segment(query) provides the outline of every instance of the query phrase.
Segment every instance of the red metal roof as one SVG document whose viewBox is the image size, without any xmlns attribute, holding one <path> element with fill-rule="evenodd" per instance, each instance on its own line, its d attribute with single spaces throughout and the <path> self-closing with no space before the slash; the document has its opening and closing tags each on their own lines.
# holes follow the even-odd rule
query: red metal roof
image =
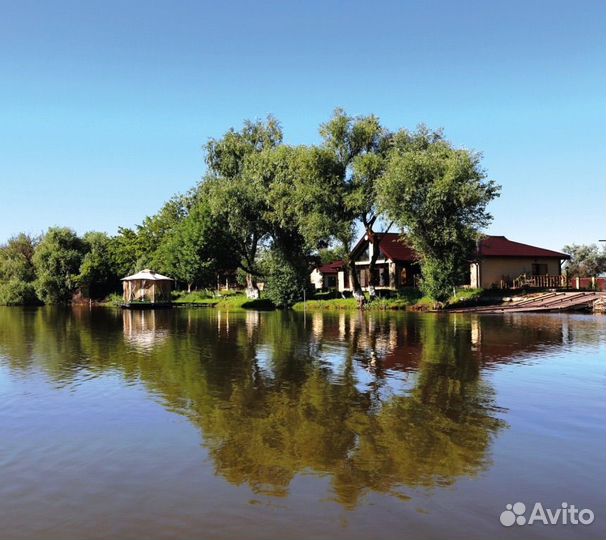
<svg viewBox="0 0 606 540">
<path fill-rule="evenodd" d="M 318 271 L 324 274 L 332 274 L 332 273 L 336 274 L 344 265 L 344 261 L 340 260 L 320 266 L 318 269 Z"/>
<path fill-rule="evenodd" d="M 570 259 L 569 255 L 562 253 L 521 243 L 512 241 L 503 236 L 487 236 L 480 240 L 478 248 L 478 254 L 482 257 L 522 257 Z"/>
<path fill-rule="evenodd" d="M 419 258 L 412 248 L 406 244 L 399 233 L 384 233 L 376 232 L 376 236 L 381 238 L 379 246 L 385 256 L 395 262 L 417 262 Z M 365 235 L 363 235 L 352 250 L 352 254 L 359 254 L 366 246 L 368 242 Z"/>
<path fill-rule="evenodd" d="M 415 251 L 404 241 L 399 233 L 384 233 L 379 245 L 382 252 L 390 259 L 395 262 L 415 262 L 419 259 Z"/>
</svg>

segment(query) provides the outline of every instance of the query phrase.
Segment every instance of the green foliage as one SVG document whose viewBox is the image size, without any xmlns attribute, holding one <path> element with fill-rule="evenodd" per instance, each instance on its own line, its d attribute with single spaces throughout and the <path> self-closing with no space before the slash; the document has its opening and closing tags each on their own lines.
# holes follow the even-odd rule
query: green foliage
<svg viewBox="0 0 606 540">
<path fill-rule="evenodd" d="M 353 298 L 335 298 L 337 299 L 315 300 L 308 300 L 305 302 L 301 301 L 294 304 L 293 309 L 300 311 L 304 309 L 313 310 L 333 310 L 354 309 L 358 309 L 358 302 Z"/>
<path fill-rule="evenodd" d="M 282 133 L 276 120 L 270 117 L 264 122 L 246 122 L 240 131 L 230 130 L 220 140 L 211 139 L 206 146 L 208 174 L 198 190 L 198 197 L 208 203 L 211 216 L 221 224 L 224 234 L 229 238 L 231 249 L 237 260 L 237 266 L 247 274 L 249 281 L 260 275 L 257 265 L 257 258 L 259 247 L 268 237 L 270 230 L 266 219 L 271 213 L 266 204 L 266 185 L 258 179 L 251 179 L 244 171 L 255 155 L 279 145 L 282 140 Z"/>
<path fill-rule="evenodd" d="M 485 295 L 485 291 L 480 288 L 461 288 L 456 291 L 454 295 L 448 299 L 448 306 L 467 305 L 472 305 L 479 302 L 483 299 Z"/>
<path fill-rule="evenodd" d="M 347 254 L 341 245 L 336 247 L 330 247 L 322 248 L 318 249 L 320 262 L 322 264 L 327 264 L 341 260 L 345 259 L 347 256 Z"/>
<path fill-rule="evenodd" d="M 388 220 L 405 232 L 423 261 L 423 290 L 442 303 L 450 296 L 453 287 L 459 284 L 479 230 L 491 220 L 485 206 L 499 194 L 499 186 L 485 179 L 478 154 L 454 148 L 440 133 L 421 126 L 415 131 L 388 132 L 374 115 L 352 117 L 339 108 L 320 129 L 322 144 L 314 146 L 286 146 L 278 120 L 246 121 L 240 130 L 230 129 L 221 138 L 209 140 L 205 146 L 208 173 L 198 187 L 187 194 L 174 196 L 157 212 L 133 228 L 121 228 L 113 238 L 101 233 L 87 233 L 81 240 L 69 229 L 51 228 L 41 242 L 22 234 L 0 247 L 0 281 L 35 282 L 35 291 L 46 303 L 68 302 L 78 287 L 92 298 L 102 298 L 119 288 L 119 278 L 147 267 L 174 277 L 189 288 L 215 286 L 218 273 L 236 271 L 239 283 L 254 289 L 256 280 L 265 279 L 271 300 L 278 306 L 290 306 L 300 299 L 314 264 L 342 259 L 353 269 L 350 252 L 357 227 L 379 242 L 375 223 Z M 605 267 L 606 256 L 580 250 L 584 246 L 572 246 L 577 271 L 588 273 Z M 359 290 L 357 274 L 353 272 L 353 287 Z"/>
<path fill-rule="evenodd" d="M 364 307 L 368 310 L 378 311 L 383 310 L 404 310 L 411 306 L 415 305 L 422 299 L 420 291 L 411 287 L 410 289 L 402 289 L 396 296 L 387 298 L 378 297 L 372 300 L 366 297 L 367 302 Z M 293 308 L 300 311 L 304 309 L 315 310 L 336 310 L 359 309 L 359 304 L 355 298 L 332 298 L 328 296 L 323 297 L 322 294 L 316 294 L 313 298 L 304 303 L 300 302 L 296 303 Z"/>
<path fill-rule="evenodd" d="M 37 298 L 33 283 L 14 279 L 0 283 L 0 305 L 35 305 L 40 303 L 39 299 Z"/>
<path fill-rule="evenodd" d="M 221 270 L 233 268 L 237 263 L 231 239 L 226 232 L 225 224 L 217 216 L 213 215 L 206 200 L 198 198 L 191 208 L 188 215 L 173 228 L 165 237 L 153 257 L 153 267 L 187 285 L 189 290 L 195 284 L 204 286 L 213 285 L 216 280 L 216 273 Z"/>
<path fill-rule="evenodd" d="M 113 261 L 113 266 L 117 275 L 124 276 L 135 272 L 147 267 L 154 267 L 154 257 L 158 248 L 175 227 L 188 215 L 189 209 L 193 202 L 193 194 L 173 196 L 155 215 L 146 217 L 134 230 L 129 228 L 119 228 L 118 233 L 111 241 L 111 254 Z"/>
<path fill-rule="evenodd" d="M 232 128 L 220 139 L 210 139 L 206 145 L 206 163 L 212 175 L 224 178 L 235 178 L 241 176 L 242 170 L 246 160 L 250 155 L 281 144 L 283 136 L 279 123 L 275 118 L 268 116 L 266 122 L 258 121 L 245 121 L 242 129 L 238 132 Z"/>
<path fill-rule="evenodd" d="M 140 249 L 137 234 L 135 231 L 129 228 L 119 227 L 117 235 L 111 239 L 111 252 L 114 266 L 118 274 L 123 277 L 131 274 L 135 272 L 137 268 L 137 262 L 140 257 Z"/>
<path fill-rule="evenodd" d="M 69 228 L 51 227 L 47 232 L 36 247 L 33 257 L 33 261 L 36 272 L 35 290 L 38 297 L 44 302 L 50 304 L 69 302 L 77 289 L 79 284 L 80 267 L 87 249 L 86 244 Z"/>
<path fill-rule="evenodd" d="M 33 305 L 41 303 L 36 295 L 33 283 L 35 276 L 35 270 L 33 262 L 33 257 L 36 246 L 37 240 L 28 235 L 22 233 L 9 239 L 6 244 L 0 245 L 0 305 Z"/>
<path fill-rule="evenodd" d="M 500 188 L 492 181 L 485 181 L 485 174 L 480 165 L 480 156 L 467 150 L 456 149 L 437 135 L 432 135 L 423 129 L 412 138 L 417 141 L 411 146 L 410 139 L 403 136 L 406 144 L 402 147 L 395 146 L 390 156 L 385 172 L 377 182 L 377 195 L 379 206 L 406 234 L 407 239 L 413 246 L 422 259 L 423 290 L 437 301 L 444 302 L 452 293 L 452 288 L 461 282 L 466 264 L 472 253 L 479 229 L 486 227 L 492 218 L 486 209 L 489 202 L 499 195 Z"/>
<path fill-rule="evenodd" d="M 330 120 L 321 126 L 320 133 L 323 139 L 322 147 L 329 152 L 336 164 L 337 177 L 338 183 L 330 190 L 329 203 L 322 210 L 325 219 L 331 223 L 332 232 L 336 239 L 340 241 L 343 249 L 349 254 L 355 222 L 359 221 L 366 230 L 370 229 L 377 218 L 376 199 L 376 182 L 384 170 L 386 156 L 390 145 L 391 134 L 381 126 L 379 119 L 375 115 L 354 117 L 348 115 L 341 109 L 337 109 Z"/>
<path fill-rule="evenodd" d="M 421 290 L 427 295 L 438 302 L 443 303 L 452 295 L 457 285 L 462 282 L 462 267 L 464 264 L 464 259 L 460 260 L 455 256 L 451 254 L 441 258 L 426 256 L 423 260 L 422 269 L 422 280 L 420 284 Z"/>
<path fill-rule="evenodd" d="M 174 301 L 185 303 L 195 303 L 199 301 L 201 302 L 210 299 L 218 298 L 219 296 L 212 291 L 207 289 L 197 290 L 189 292 L 185 291 L 172 291 L 171 296 Z"/>
<path fill-rule="evenodd" d="M 572 277 L 591 277 L 606 272 L 606 245 L 600 249 L 596 244 L 582 245 L 572 244 L 563 247 L 563 252 L 570 255 L 571 259 L 566 262 L 565 270 L 568 275 Z"/>
<path fill-rule="evenodd" d="M 86 296 L 95 299 L 100 299 L 105 297 L 109 294 L 119 290 L 121 276 L 118 271 L 112 252 L 112 240 L 107 234 L 100 232 L 87 232 L 82 239 L 85 246 L 86 252 L 82 260 L 78 281 Z"/>
<path fill-rule="evenodd" d="M 120 307 L 124 302 L 123 296 L 121 294 L 115 293 L 110 293 L 106 299 L 106 303 L 114 307 Z"/>
<path fill-rule="evenodd" d="M 195 291 L 188 293 L 182 293 L 177 296 L 173 302 L 176 306 L 181 305 L 186 306 L 189 304 L 197 304 L 209 307 L 214 307 L 221 310 L 232 311 L 238 311 L 247 309 L 258 310 L 271 310 L 275 309 L 275 305 L 267 298 L 262 298 L 254 300 L 248 299 L 244 294 L 213 295 L 206 291 Z"/>
<path fill-rule="evenodd" d="M 308 277 L 304 268 L 297 268 L 289 261 L 278 252 L 271 252 L 267 258 L 264 265 L 266 274 L 266 296 L 270 300 L 278 307 L 283 308 L 292 306 L 303 297 L 303 290 L 307 287 Z"/>
<path fill-rule="evenodd" d="M 0 247 L 0 281 L 11 280 L 16 280 L 24 282 L 32 282 L 35 278 L 35 269 L 33 263 L 33 256 L 37 240 L 28 235 L 22 233 L 9 239 L 8 242 Z"/>
</svg>

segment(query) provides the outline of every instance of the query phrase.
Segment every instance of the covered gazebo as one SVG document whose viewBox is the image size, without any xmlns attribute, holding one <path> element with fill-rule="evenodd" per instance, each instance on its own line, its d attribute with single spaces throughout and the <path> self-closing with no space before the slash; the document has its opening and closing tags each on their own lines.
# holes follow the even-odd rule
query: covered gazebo
<svg viewBox="0 0 606 540">
<path fill-rule="evenodd" d="M 145 269 L 137 273 L 126 277 L 122 279 L 123 285 L 123 296 L 126 307 L 133 304 L 162 305 L 170 305 L 171 299 L 171 292 L 173 279 L 154 272 L 149 269 Z"/>
</svg>

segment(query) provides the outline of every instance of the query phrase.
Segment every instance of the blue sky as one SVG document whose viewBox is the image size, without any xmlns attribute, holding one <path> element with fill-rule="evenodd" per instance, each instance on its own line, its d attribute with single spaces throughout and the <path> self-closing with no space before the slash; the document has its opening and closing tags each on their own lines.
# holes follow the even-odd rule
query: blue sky
<svg viewBox="0 0 606 540">
<path fill-rule="evenodd" d="M 205 172 L 201 144 L 243 121 L 273 114 L 282 122 L 286 143 L 318 143 L 318 126 L 339 106 L 354 114 L 376 113 L 389 128 L 412 127 L 421 122 L 443 129 L 454 144 L 482 151 L 489 177 L 503 185 L 502 197 L 490 206 L 495 219 L 488 232 L 557 249 L 570 242 L 587 243 L 606 237 L 604 230 L 605 8 L 602 0 L 567 1 L 412 1 L 382 2 L 334 1 L 166 2 L 22 1 L 0 2 L 0 242 L 21 231 L 38 234 L 51 225 L 69 225 L 78 231 L 101 230 L 114 233 L 118 226 L 132 226 L 157 210 L 172 194 L 190 189 Z"/>
</svg>

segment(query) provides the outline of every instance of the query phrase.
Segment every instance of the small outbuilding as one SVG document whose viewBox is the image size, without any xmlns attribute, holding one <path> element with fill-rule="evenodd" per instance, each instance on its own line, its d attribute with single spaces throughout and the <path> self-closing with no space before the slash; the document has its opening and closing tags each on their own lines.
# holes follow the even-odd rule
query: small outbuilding
<svg viewBox="0 0 606 540">
<path fill-rule="evenodd" d="M 312 284 L 317 291 L 322 290 L 331 290 L 337 288 L 337 280 L 339 271 L 344 267 L 344 261 L 340 260 L 322 265 L 314 269 L 311 273 L 310 277 Z"/>
<path fill-rule="evenodd" d="M 171 294 L 173 279 L 169 277 L 156 273 L 149 269 L 145 269 L 137 273 L 126 277 L 122 279 L 123 285 L 123 290 L 124 306 L 129 307 L 135 305 L 147 305 L 151 306 L 166 305 L 170 305 L 171 301 Z"/>
</svg>

